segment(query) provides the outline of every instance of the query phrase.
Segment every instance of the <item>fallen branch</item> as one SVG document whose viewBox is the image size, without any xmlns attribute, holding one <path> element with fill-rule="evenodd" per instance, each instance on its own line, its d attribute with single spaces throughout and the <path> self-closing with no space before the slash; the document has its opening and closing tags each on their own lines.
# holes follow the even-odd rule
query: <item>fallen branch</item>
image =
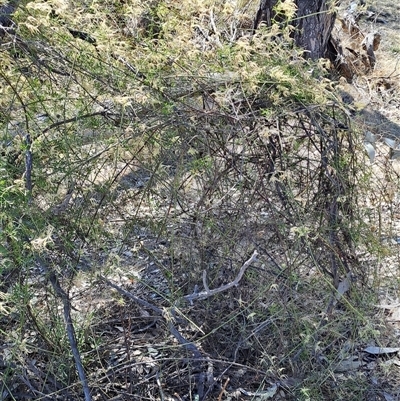
<svg viewBox="0 0 400 401">
<path fill-rule="evenodd" d="M 122 295 L 132 300 L 141 306 L 150 309 L 158 315 L 162 316 L 166 322 L 170 332 L 177 340 L 181 345 L 194 355 L 195 358 L 201 358 L 203 357 L 201 353 L 194 344 L 184 338 L 179 332 L 173 324 L 174 310 L 174 306 L 170 309 L 169 313 L 166 311 L 142 299 L 135 296 L 131 293 L 118 286 L 102 276 L 99 276 L 100 279 L 111 287 L 118 291 Z"/>
<path fill-rule="evenodd" d="M 220 392 L 218 399 L 218 401 L 222 401 L 222 398 L 225 392 L 227 386 L 230 380 L 230 378 L 228 377 L 225 382 Z"/>
<path fill-rule="evenodd" d="M 162 309 L 149 302 L 137 297 L 100 275 L 99 279 L 116 290 L 122 295 L 132 300 L 141 306 L 150 309 L 158 315 L 162 316 L 167 325 L 169 331 L 182 347 L 183 347 L 194 356 L 194 363 L 198 364 L 201 372 L 201 360 L 209 360 L 211 369 L 208 375 L 201 373 L 197 382 L 198 396 L 199 400 L 204 400 L 210 391 L 214 384 L 212 372 L 213 370 L 212 364 L 209 358 L 205 357 L 194 343 L 187 340 L 178 330 L 174 325 L 175 315 L 175 306 L 182 300 L 188 301 L 192 303 L 195 300 L 205 299 L 212 296 L 227 290 L 238 285 L 247 269 L 256 259 L 258 255 L 256 249 L 250 258 L 242 265 L 236 278 L 231 282 L 214 289 L 210 289 L 207 283 L 206 271 L 203 274 L 203 281 L 204 291 L 187 295 L 178 299 L 173 306 L 168 309 Z M 209 377 L 208 384 L 208 390 L 204 393 L 204 378 Z"/>
<path fill-rule="evenodd" d="M 257 258 L 258 252 L 255 250 L 250 258 L 244 263 L 240 269 L 238 274 L 235 279 L 231 282 L 214 289 L 209 289 L 207 282 L 206 271 L 203 272 L 203 285 L 206 291 L 196 292 L 189 295 L 184 296 L 176 301 L 177 304 L 182 300 L 184 300 L 192 303 L 195 300 L 200 300 L 205 299 L 222 292 L 227 290 L 233 287 L 238 285 L 247 269 Z M 99 274 L 99 279 L 111 287 L 117 290 L 120 294 L 125 296 L 131 299 L 138 304 L 144 307 L 148 308 L 152 310 L 159 315 L 163 315 L 163 310 L 160 308 L 142 299 L 135 296 L 131 293 L 127 291 L 100 275 Z"/>
<path fill-rule="evenodd" d="M 204 358 L 202 354 L 198 349 L 195 344 L 185 339 L 179 332 L 173 324 L 172 319 L 170 319 L 166 318 L 168 324 L 168 328 L 171 334 L 175 337 L 179 344 L 180 344 L 190 352 L 192 353 L 195 359 L 200 359 Z"/>
<path fill-rule="evenodd" d="M 163 310 L 148 302 L 142 299 L 135 296 L 131 293 L 130 292 L 125 290 L 117 285 L 113 283 L 104 277 L 100 275 L 99 274 L 99 279 L 106 283 L 108 285 L 116 290 L 122 295 L 126 296 L 126 297 L 131 299 L 138 304 L 142 306 L 152 310 L 159 315 L 163 315 Z"/>
<path fill-rule="evenodd" d="M 197 293 L 195 292 L 192 294 L 184 296 L 183 299 L 187 301 L 192 303 L 194 300 L 198 300 L 205 299 L 238 285 L 248 267 L 255 261 L 259 253 L 255 250 L 250 258 L 242 265 L 236 278 L 231 282 L 227 284 L 221 286 L 215 289 L 209 289 L 208 285 L 206 281 L 206 271 L 203 272 L 203 284 L 205 291 Z"/>
</svg>

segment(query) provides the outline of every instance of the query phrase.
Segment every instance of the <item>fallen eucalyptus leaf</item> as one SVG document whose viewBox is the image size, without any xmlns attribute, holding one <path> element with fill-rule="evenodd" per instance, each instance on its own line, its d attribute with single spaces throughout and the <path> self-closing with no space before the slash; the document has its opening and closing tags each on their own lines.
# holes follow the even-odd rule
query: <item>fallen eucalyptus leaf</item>
<svg viewBox="0 0 400 401">
<path fill-rule="evenodd" d="M 396 359 L 388 359 L 390 360 L 385 360 L 385 361 L 381 363 L 381 365 L 386 367 L 387 368 L 394 365 L 395 366 L 399 366 L 399 361 Z"/>
<path fill-rule="evenodd" d="M 268 388 L 266 391 L 261 393 L 256 399 L 259 401 L 261 401 L 269 399 L 273 397 L 276 393 L 278 389 L 278 387 L 275 383 L 273 386 Z"/>
<path fill-rule="evenodd" d="M 395 398 L 391 395 L 389 393 L 383 392 L 383 395 L 385 399 L 385 401 L 395 401 Z"/>
<path fill-rule="evenodd" d="M 400 348 L 385 347 L 381 347 L 372 346 L 365 348 L 363 351 L 373 355 L 381 355 L 386 354 L 395 353 L 400 351 Z"/>
<path fill-rule="evenodd" d="M 365 141 L 364 144 L 364 146 L 366 150 L 369 157 L 371 163 L 373 163 L 375 159 L 375 154 L 376 154 L 374 146 L 373 147 L 372 143 Z"/>
<path fill-rule="evenodd" d="M 400 150 L 396 149 L 397 150 L 393 149 L 390 149 L 390 160 L 392 160 L 399 159 L 400 157 Z"/>
<path fill-rule="evenodd" d="M 367 142 L 371 143 L 371 144 L 376 142 L 376 135 L 369 131 L 367 131 L 365 132 L 364 141 Z"/>
<path fill-rule="evenodd" d="M 336 300 L 340 300 L 345 293 L 350 289 L 351 285 L 351 275 L 352 274 L 348 273 L 343 281 L 340 282 L 338 286 L 336 296 Z"/>
<path fill-rule="evenodd" d="M 242 388 L 240 388 L 235 392 L 237 396 L 240 393 L 246 396 L 253 397 L 255 397 L 253 399 L 257 401 L 263 401 L 272 398 L 277 393 L 278 389 L 278 386 L 279 385 L 275 384 L 270 387 L 267 390 L 254 392 L 248 391 Z"/>
<path fill-rule="evenodd" d="M 382 139 L 384 140 L 383 141 L 392 149 L 397 149 L 398 143 L 398 142 L 390 138 L 386 137 Z"/>
</svg>

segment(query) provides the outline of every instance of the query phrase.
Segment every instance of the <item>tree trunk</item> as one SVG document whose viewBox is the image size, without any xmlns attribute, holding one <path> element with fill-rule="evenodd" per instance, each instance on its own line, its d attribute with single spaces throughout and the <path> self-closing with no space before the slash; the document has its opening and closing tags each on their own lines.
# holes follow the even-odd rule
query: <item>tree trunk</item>
<svg viewBox="0 0 400 401">
<path fill-rule="evenodd" d="M 316 59 L 324 57 L 332 58 L 331 49 L 329 49 L 329 43 L 336 16 L 334 9 L 335 0 L 294 0 L 297 7 L 297 17 L 291 22 L 296 28 L 294 38 L 297 45 L 305 49 L 305 57 Z M 275 7 L 280 0 L 261 0 L 259 8 L 254 23 L 254 30 L 263 22 L 267 24 L 267 26 L 271 26 L 273 22 L 281 22 L 281 17 L 275 13 Z"/>
</svg>

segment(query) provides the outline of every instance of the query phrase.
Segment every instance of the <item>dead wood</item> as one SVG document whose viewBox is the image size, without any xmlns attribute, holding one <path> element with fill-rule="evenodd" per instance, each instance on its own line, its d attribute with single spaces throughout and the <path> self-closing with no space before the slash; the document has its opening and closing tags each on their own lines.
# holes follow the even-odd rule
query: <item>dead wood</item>
<svg viewBox="0 0 400 401">
<path fill-rule="evenodd" d="M 86 376 L 78 348 L 75 331 L 71 315 L 71 303 L 67 294 L 62 288 L 56 275 L 54 271 L 49 271 L 49 278 L 53 288 L 57 296 L 62 300 L 64 311 L 64 318 L 66 325 L 66 329 L 72 353 L 74 358 L 75 364 L 83 389 L 84 393 L 85 401 L 91 401 L 92 399 L 91 394 Z"/>
</svg>

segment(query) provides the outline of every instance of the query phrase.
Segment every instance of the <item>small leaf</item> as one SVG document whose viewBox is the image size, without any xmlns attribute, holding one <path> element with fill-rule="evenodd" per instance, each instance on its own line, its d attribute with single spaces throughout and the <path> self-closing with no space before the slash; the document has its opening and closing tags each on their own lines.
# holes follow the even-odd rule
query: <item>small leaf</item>
<svg viewBox="0 0 400 401">
<path fill-rule="evenodd" d="M 398 150 L 390 149 L 390 160 L 395 160 L 400 158 L 400 150 Z"/>
<path fill-rule="evenodd" d="M 6 256 L 9 252 L 7 249 L 7 248 L 0 244 L 0 253 L 2 256 Z"/>
<path fill-rule="evenodd" d="M 395 397 L 394 397 L 388 393 L 384 392 L 383 391 L 383 395 L 385 399 L 385 401 L 394 401 L 396 400 Z"/>
<path fill-rule="evenodd" d="M 265 391 L 263 391 L 255 393 L 256 397 L 255 399 L 258 401 L 263 401 L 271 398 L 274 397 L 278 389 L 278 385 L 276 384 L 274 384 L 274 385 L 270 387 Z"/>
</svg>

